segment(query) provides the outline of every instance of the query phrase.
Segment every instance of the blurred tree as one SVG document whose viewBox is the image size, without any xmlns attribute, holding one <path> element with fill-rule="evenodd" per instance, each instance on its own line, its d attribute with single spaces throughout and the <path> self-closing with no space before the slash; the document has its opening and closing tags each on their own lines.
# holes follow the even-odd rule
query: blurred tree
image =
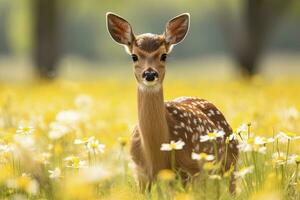
<svg viewBox="0 0 300 200">
<path fill-rule="evenodd" d="M 266 41 L 274 29 L 275 25 L 279 22 L 279 20 L 285 12 L 287 7 L 294 1 L 292 0 L 244 0 L 241 5 L 243 6 L 242 11 L 239 15 L 240 19 L 239 24 L 235 23 L 230 13 L 228 6 L 224 4 L 222 5 L 224 9 L 222 13 L 221 20 L 226 39 L 232 51 L 233 56 L 238 65 L 242 70 L 245 75 L 250 76 L 254 75 L 258 69 L 258 63 L 266 43 Z"/>
<path fill-rule="evenodd" d="M 8 41 L 7 37 L 7 33 L 5 31 L 6 22 L 7 18 L 8 9 L 3 7 L 0 7 L 0 36 L 1 34 L 0 41 L 0 54 L 8 54 L 9 52 L 9 46 L 7 41 Z"/>
<path fill-rule="evenodd" d="M 34 29 L 34 43 L 33 50 L 34 62 L 36 66 L 37 72 L 39 73 L 40 77 L 50 79 L 56 77 L 56 71 L 57 65 L 59 58 L 60 53 L 59 52 L 59 28 L 58 23 L 59 17 L 58 6 L 59 0 L 32 0 L 33 6 L 33 19 L 35 20 Z"/>
</svg>

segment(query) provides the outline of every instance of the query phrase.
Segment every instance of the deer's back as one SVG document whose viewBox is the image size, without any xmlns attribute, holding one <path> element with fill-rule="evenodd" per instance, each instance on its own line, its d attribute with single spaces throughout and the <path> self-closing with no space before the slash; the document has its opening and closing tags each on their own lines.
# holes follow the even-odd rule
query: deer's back
<svg viewBox="0 0 300 200">
<path fill-rule="evenodd" d="M 178 151 L 179 154 L 185 154 L 185 158 L 186 157 L 182 163 L 186 163 L 191 157 L 191 152 L 199 153 L 214 154 L 214 147 L 212 141 L 200 142 L 201 137 L 215 131 L 222 131 L 225 133 L 224 137 L 220 137 L 215 140 L 218 148 L 218 154 L 221 158 L 225 153 L 225 142 L 226 138 L 232 133 L 232 129 L 226 120 L 223 114 L 211 103 L 203 99 L 191 97 L 181 97 L 171 101 L 165 102 L 167 113 L 168 125 L 170 133 L 171 139 L 176 141 L 180 140 L 184 141 L 186 145 L 183 148 L 182 152 Z M 237 147 L 237 143 L 235 140 L 231 140 L 228 146 L 228 154 L 229 164 L 234 161 L 234 156 L 236 159 L 238 152 Z M 192 164 L 191 160 L 188 164 Z"/>
</svg>

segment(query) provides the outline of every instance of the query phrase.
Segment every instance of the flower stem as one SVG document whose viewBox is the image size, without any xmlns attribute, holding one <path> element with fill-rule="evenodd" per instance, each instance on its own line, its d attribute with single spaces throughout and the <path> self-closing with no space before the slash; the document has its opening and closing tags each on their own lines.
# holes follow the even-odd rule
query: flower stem
<svg viewBox="0 0 300 200">
<path fill-rule="evenodd" d="M 93 150 L 94 160 L 94 165 L 96 165 L 97 161 L 96 152 L 97 151 Z"/>
<path fill-rule="evenodd" d="M 213 141 L 213 144 L 215 153 L 216 161 L 218 162 L 219 161 L 218 156 L 218 152 L 217 145 L 215 141 Z"/>
<path fill-rule="evenodd" d="M 285 169 L 287 166 L 288 158 L 289 154 L 290 140 L 291 139 L 288 139 L 287 150 L 286 156 Z"/>
<path fill-rule="evenodd" d="M 281 166 L 281 176 L 282 188 L 284 188 L 285 179 L 284 172 L 284 168 L 282 164 Z"/>
<path fill-rule="evenodd" d="M 254 151 L 252 152 L 252 156 L 254 167 L 256 178 L 256 182 L 258 182 L 260 184 L 261 183 L 259 174 L 257 164 L 256 155 Z"/>
<path fill-rule="evenodd" d="M 216 197 L 217 200 L 220 199 L 220 184 L 219 180 L 216 180 L 216 184 L 217 188 L 216 186 L 217 192 L 216 190 L 217 199 Z"/>
<path fill-rule="evenodd" d="M 225 157 L 224 166 L 224 170 L 225 172 L 227 161 L 228 147 L 228 142 L 226 142 L 225 149 Z"/>
<path fill-rule="evenodd" d="M 298 177 L 298 171 L 299 163 L 296 164 L 295 177 L 295 182 L 297 185 Z"/>
<path fill-rule="evenodd" d="M 175 150 L 172 150 L 171 153 L 171 167 L 172 171 L 176 172 L 175 171 L 175 160 L 176 162 L 175 154 Z"/>
<path fill-rule="evenodd" d="M 127 176 L 127 164 L 124 151 L 124 147 L 122 145 L 121 148 L 121 155 L 123 162 L 124 177 L 125 180 Z"/>
<path fill-rule="evenodd" d="M 88 157 L 89 165 L 90 167 L 92 162 L 91 161 L 91 155 L 89 151 L 88 152 Z"/>
<path fill-rule="evenodd" d="M 248 138 L 250 138 L 250 132 L 251 134 L 250 126 L 251 128 L 251 123 L 249 123 L 247 124 L 248 128 Z"/>
</svg>

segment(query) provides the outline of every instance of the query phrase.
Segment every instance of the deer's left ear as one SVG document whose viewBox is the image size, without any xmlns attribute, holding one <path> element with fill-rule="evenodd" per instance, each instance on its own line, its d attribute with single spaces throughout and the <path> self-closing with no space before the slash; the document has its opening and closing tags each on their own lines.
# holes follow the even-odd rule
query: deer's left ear
<svg viewBox="0 0 300 200">
<path fill-rule="evenodd" d="M 187 33 L 189 28 L 190 18 L 190 14 L 188 13 L 184 13 L 172 19 L 167 23 L 165 33 L 164 33 L 167 44 L 172 45 L 178 44 L 180 42 L 184 39 Z"/>
</svg>

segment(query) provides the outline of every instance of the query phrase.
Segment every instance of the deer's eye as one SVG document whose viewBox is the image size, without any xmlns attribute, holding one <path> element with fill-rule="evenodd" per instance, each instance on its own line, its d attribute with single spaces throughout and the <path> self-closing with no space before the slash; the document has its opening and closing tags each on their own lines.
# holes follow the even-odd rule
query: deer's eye
<svg viewBox="0 0 300 200">
<path fill-rule="evenodd" d="M 138 56 L 136 54 L 132 54 L 131 56 L 133 61 L 134 62 L 138 61 Z"/>
<path fill-rule="evenodd" d="M 160 60 L 164 62 L 166 61 L 167 56 L 168 55 L 164 53 L 163 55 L 162 53 Z"/>
</svg>

